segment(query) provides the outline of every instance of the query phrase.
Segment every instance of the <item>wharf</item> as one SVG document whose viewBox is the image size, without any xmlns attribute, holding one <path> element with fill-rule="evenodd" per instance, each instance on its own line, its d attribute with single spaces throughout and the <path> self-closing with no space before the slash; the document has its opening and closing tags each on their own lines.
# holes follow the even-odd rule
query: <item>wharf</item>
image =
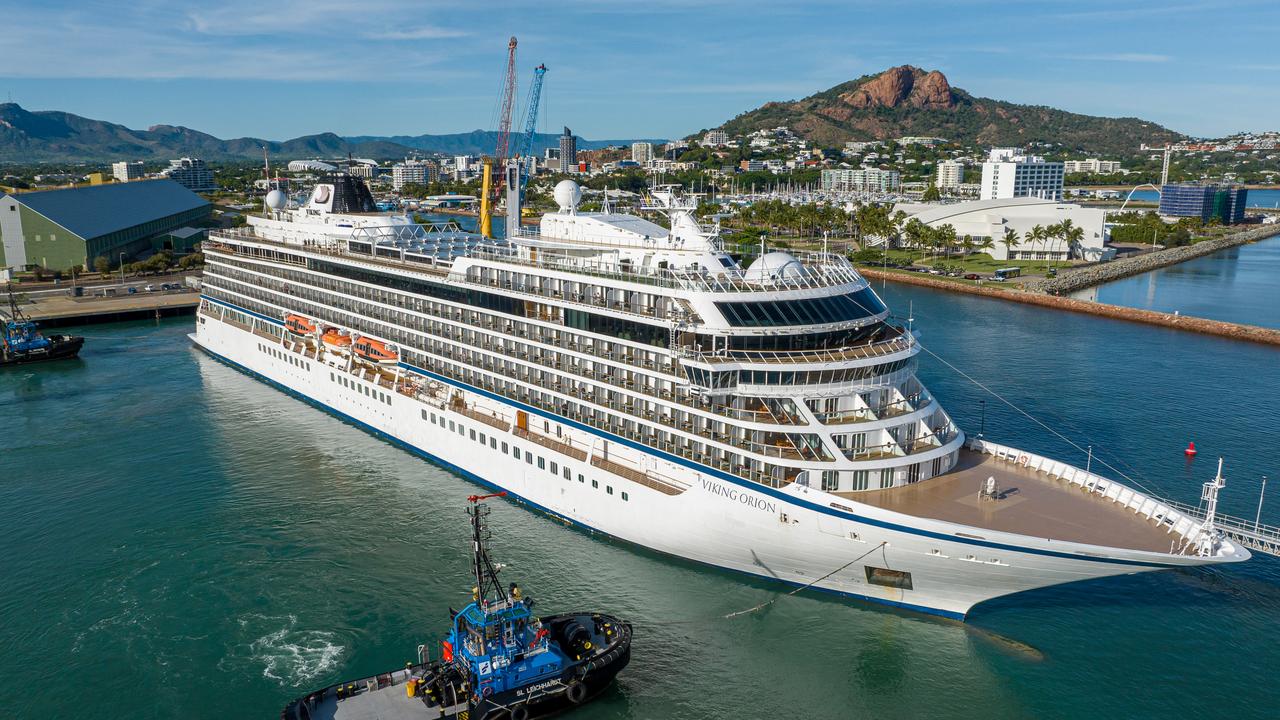
<svg viewBox="0 0 1280 720">
<path fill-rule="evenodd" d="M 21 306 L 21 312 L 44 328 L 75 325 L 193 314 L 199 303 L 200 293 L 192 288 L 177 291 L 147 292 L 102 297 L 98 296 L 75 297 L 63 294 L 39 296 Z"/>
<path fill-rule="evenodd" d="M 953 292 L 958 292 L 1127 321 L 1276 346 L 1280 346 L 1280 330 L 1258 326 L 1241 324 L 1082 300 L 1027 291 L 1018 291 L 981 285 L 948 281 L 906 272 L 888 272 L 867 268 L 859 268 L 860 273 L 870 279 L 888 280 Z"/>
</svg>

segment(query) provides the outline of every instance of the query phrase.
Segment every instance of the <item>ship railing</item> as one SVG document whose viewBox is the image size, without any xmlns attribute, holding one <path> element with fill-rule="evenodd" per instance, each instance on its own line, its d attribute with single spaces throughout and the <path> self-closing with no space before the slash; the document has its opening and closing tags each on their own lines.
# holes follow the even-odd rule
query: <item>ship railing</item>
<svg viewBox="0 0 1280 720">
<path fill-rule="evenodd" d="M 1177 507 L 1175 503 L 1143 493 L 1120 483 L 1063 462 L 1015 448 L 972 437 L 967 445 L 972 450 L 990 455 L 999 460 L 1015 464 L 1077 486 L 1132 511 L 1137 515 L 1164 525 L 1169 533 L 1175 533 L 1184 539 L 1184 547 L 1198 547 L 1203 537 L 1203 515 Z"/>
<path fill-rule="evenodd" d="M 892 339 L 836 350 L 789 350 L 767 351 L 730 350 L 708 353 L 687 347 L 679 349 L 679 355 L 683 358 L 710 364 L 741 363 L 785 364 L 827 362 L 839 362 L 885 356 L 912 348 L 915 344 L 912 336 L 905 334 Z"/>
<path fill-rule="evenodd" d="M 928 405 L 932 401 L 932 397 L 924 392 L 918 392 L 898 401 L 871 406 L 827 413 L 814 413 L 819 422 L 828 425 L 851 424 L 888 419 L 908 414 Z"/>
<path fill-rule="evenodd" d="M 571 439 L 567 438 L 555 438 L 522 428 L 517 427 L 514 431 L 514 435 L 528 440 L 541 446 L 567 456 L 583 461 L 587 460 L 587 451 L 573 446 Z"/>
<path fill-rule="evenodd" d="M 646 472 L 634 469 L 615 460 L 593 455 L 591 461 L 592 465 L 610 472 L 618 476 L 670 496 L 678 495 L 684 492 L 689 488 L 677 484 L 673 481 L 660 479 Z"/>
<path fill-rule="evenodd" d="M 1252 521 L 1215 512 L 1214 527 L 1222 532 L 1225 536 L 1251 550 L 1275 556 L 1280 556 L 1280 527 L 1265 524 L 1256 519 Z M 1203 522 L 1206 515 L 1204 508 L 1166 499 L 1165 504 L 1191 517 L 1195 517 Z"/>
<path fill-rule="evenodd" d="M 468 251 L 468 256 L 476 259 L 670 288 L 713 293 L 755 293 L 802 289 L 817 289 L 866 282 L 847 259 L 836 255 L 823 255 L 823 262 L 805 266 L 805 271 L 796 275 L 759 281 L 749 280 L 738 271 L 712 273 L 703 268 L 656 268 L 641 270 L 614 260 L 604 260 L 542 250 L 532 257 L 523 257 L 507 248 L 480 245 Z"/>
</svg>

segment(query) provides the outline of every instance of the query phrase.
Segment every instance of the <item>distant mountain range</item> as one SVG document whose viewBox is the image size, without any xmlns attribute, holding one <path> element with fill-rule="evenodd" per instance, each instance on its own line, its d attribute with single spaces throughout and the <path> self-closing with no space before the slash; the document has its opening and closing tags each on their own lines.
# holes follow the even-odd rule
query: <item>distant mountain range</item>
<svg viewBox="0 0 1280 720">
<path fill-rule="evenodd" d="M 371 143 L 390 143 L 420 151 L 440 152 L 449 155 L 469 155 L 492 154 L 497 144 L 498 133 L 494 131 L 476 130 L 467 133 L 408 136 L 355 136 L 345 138 L 349 142 L 358 144 Z M 665 139 L 648 138 L 603 140 L 587 140 L 577 137 L 578 150 L 590 150 L 613 146 L 628 146 L 634 142 L 666 143 Z M 535 133 L 531 152 L 540 156 L 545 148 L 559 148 L 559 134 Z"/>
<path fill-rule="evenodd" d="M 211 160 L 259 159 L 264 145 L 272 156 L 284 160 L 318 157 L 337 158 L 348 156 L 390 159 L 432 152 L 454 155 L 492 153 L 497 143 L 497 132 L 477 130 L 469 133 L 384 137 L 343 137 L 333 133 L 310 135 L 284 141 L 272 141 L 256 138 L 223 139 L 185 127 L 158 125 L 145 130 L 134 130 L 121 125 L 58 111 L 29 111 L 13 103 L 0 104 L 0 161 L 20 163 L 135 160 L 161 160 L 190 156 Z M 537 134 L 533 151 L 539 153 L 546 147 L 558 147 L 559 135 Z M 590 149 L 618 144 L 631 144 L 631 140 L 590 141 L 578 138 L 579 149 Z"/>
<path fill-rule="evenodd" d="M 951 85 L 942 73 L 904 65 L 847 82 L 797 101 L 771 102 L 738 116 L 721 126 L 732 135 L 785 125 L 804 138 L 824 146 L 839 146 L 850 140 L 881 140 L 907 136 L 936 136 L 963 143 L 991 146 L 1021 146 L 1034 142 L 1055 142 L 1075 151 L 1107 154 L 1136 153 L 1141 143 L 1158 144 L 1187 137 L 1150 121 L 1134 118 L 1108 118 L 1073 113 L 1044 106 L 1025 105 L 973 96 Z"/>
</svg>

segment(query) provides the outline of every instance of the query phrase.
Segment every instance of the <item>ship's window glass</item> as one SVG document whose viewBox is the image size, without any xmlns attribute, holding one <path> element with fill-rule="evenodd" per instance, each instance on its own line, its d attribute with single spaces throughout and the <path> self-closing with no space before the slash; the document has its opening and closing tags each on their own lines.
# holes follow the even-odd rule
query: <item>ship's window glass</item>
<svg viewBox="0 0 1280 720">
<path fill-rule="evenodd" d="M 558 464 L 554 460 L 550 464 L 550 470 L 551 474 L 559 474 L 559 469 Z"/>
<path fill-rule="evenodd" d="M 909 590 L 913 589 L 911 574 L 907 572 L 869 566 L 864 566 L 868 584 Z"/>
<path fill-rule="evenodd" d="M 482 444 L 486 444 L 488 441 L 486 436 L 485 433 L 481 432 L 480 434 L 479 432 L 479 443 Z"/>
<path fill-rule="evenodd" d="M 450 431 L 453 431 L 455 428 L 455 422 L 451 420 L 448 422 Z"/>
<path fill-rule="evenodd" d="M 879 487 L 882 489 L 893 487 L 893 481 L 894 473 L 892 469 L 879 470 L 880 478 Z"/>
<path fill-rule="evenodd" d="M 598 481 L 593 479 L 592 483 L 592 487 L 598 489 L 599 486 Z"/>
<path fill-rule="evenodd" d="M 715 304 L 732 326 L 751 327 L 821 324 L 859 320 L 885 312 L 886 308 L 871 288 L 867 287 L 857 292 L 844 295 L 781 301 L 745 302 L 719 302 Z"/>
<path fill-rule="evenodd" d="M 606 493 L 609 495 L 613 495 L 613 489 L 611 485 L 610 486 L 606 486 Z"/>
<path fill-rule="evenodd" d="M 513 446 L 511 450 L 512 454 L 516 459 L 520 459 L 521 455 L 521 450 L 517 447 Z"/>
<path fill-rule="evenodd" d="M 472 442 L 476 441 L 476 432 L 474 429 L 470 430 L 470 438 Z"/>
<path fill-rule="evenodd" d="M 839 489 L 838 476 L 838 471 L 822 471 L 822 490 L 828 492 L 832 492 Z"/>
<path fill-rule="evenodd" d="M 621 494 L 621 498 L 624 502 L 629 500 L 629 496 L 627 492 L 622 490 Z"/>
<path fill-rule="evenodd" d="M 563 471 L 563 475 L 565 480 L 571 480 L 571 471 L 568 466 L 564 466 Z"/>
<path fill-rule="evenodd" d="M 505 454 L 508 452 L 509 448 L 508 443 L 504 442 L 503 441 L 501 448 L 502 453 Z"/>
<path fill-rule="evenodd" d="M 869 483 L 869 471 L 865 470 L 859 470 L 853 472 L 853 490 L 864 490 L 868 489 Z"/>
<path fill-rule="evenodd" d="M 545 458 L 540 456 L 537 459 L 537 463 L 538 469 L 542 470 L 546 470 L 546 463 Z"/>
<path fill-rule="evenodd" d="M 437 420 L 437 416 L 433 413 L 430 413 L 430 423 L 435 424 Z M 426 419 L 426 415 L 424 414 L 428 411 L 423 410 L 424 415 L 424 419 Z"/>
<path fill-rule="evenodd" d="M 533 462 L 533 457 L 530 451 L 525 451 L 524 456 L 525 454 L 525 459 L 526 463 L 531 465 Z"/>
<path fill-rule="evenodd" d="M 585 482 L 584 476 L 582 474 L 578 474 L 578 480 L 581 484 Z"/>
<path fill-rule="evenodd" d="M 492 437 L 490 437 L 489 442 L 490 446 L 493 450 L 497 448 L 497 442 L 496 438 Z"/>
<path fill-rule="evenodd" d="M 458 434 L 465 437 L 465 435 L 463 426 L 459 425 L 458 428 Z"/>
</svg>

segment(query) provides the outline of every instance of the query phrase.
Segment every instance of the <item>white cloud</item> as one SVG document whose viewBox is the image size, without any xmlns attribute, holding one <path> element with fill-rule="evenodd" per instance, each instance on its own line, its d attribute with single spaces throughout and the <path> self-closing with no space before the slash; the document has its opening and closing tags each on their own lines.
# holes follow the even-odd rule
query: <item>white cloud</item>
<svg viewBox="0 0 1280 720">
<path fill-rule="evenodd" d="M 367 38 L 381 40 L 411 40 L 444 39 L 467 37 L 470 33 L 454 29 L 431 26 L 419 26 L 421 27 L 375 32 L 368 32 L 363 35 Z"/>
<path fill-rule="evenodd" d="M 1163 63 L 1173 60 L 1169 55 L 1137 53 L 1103 53 L 1099 54 L 1073 55 L 1060 56 L 1061 59 L 1081 61 L 1104 62 L 1143 63 Z"/>
</svg>

